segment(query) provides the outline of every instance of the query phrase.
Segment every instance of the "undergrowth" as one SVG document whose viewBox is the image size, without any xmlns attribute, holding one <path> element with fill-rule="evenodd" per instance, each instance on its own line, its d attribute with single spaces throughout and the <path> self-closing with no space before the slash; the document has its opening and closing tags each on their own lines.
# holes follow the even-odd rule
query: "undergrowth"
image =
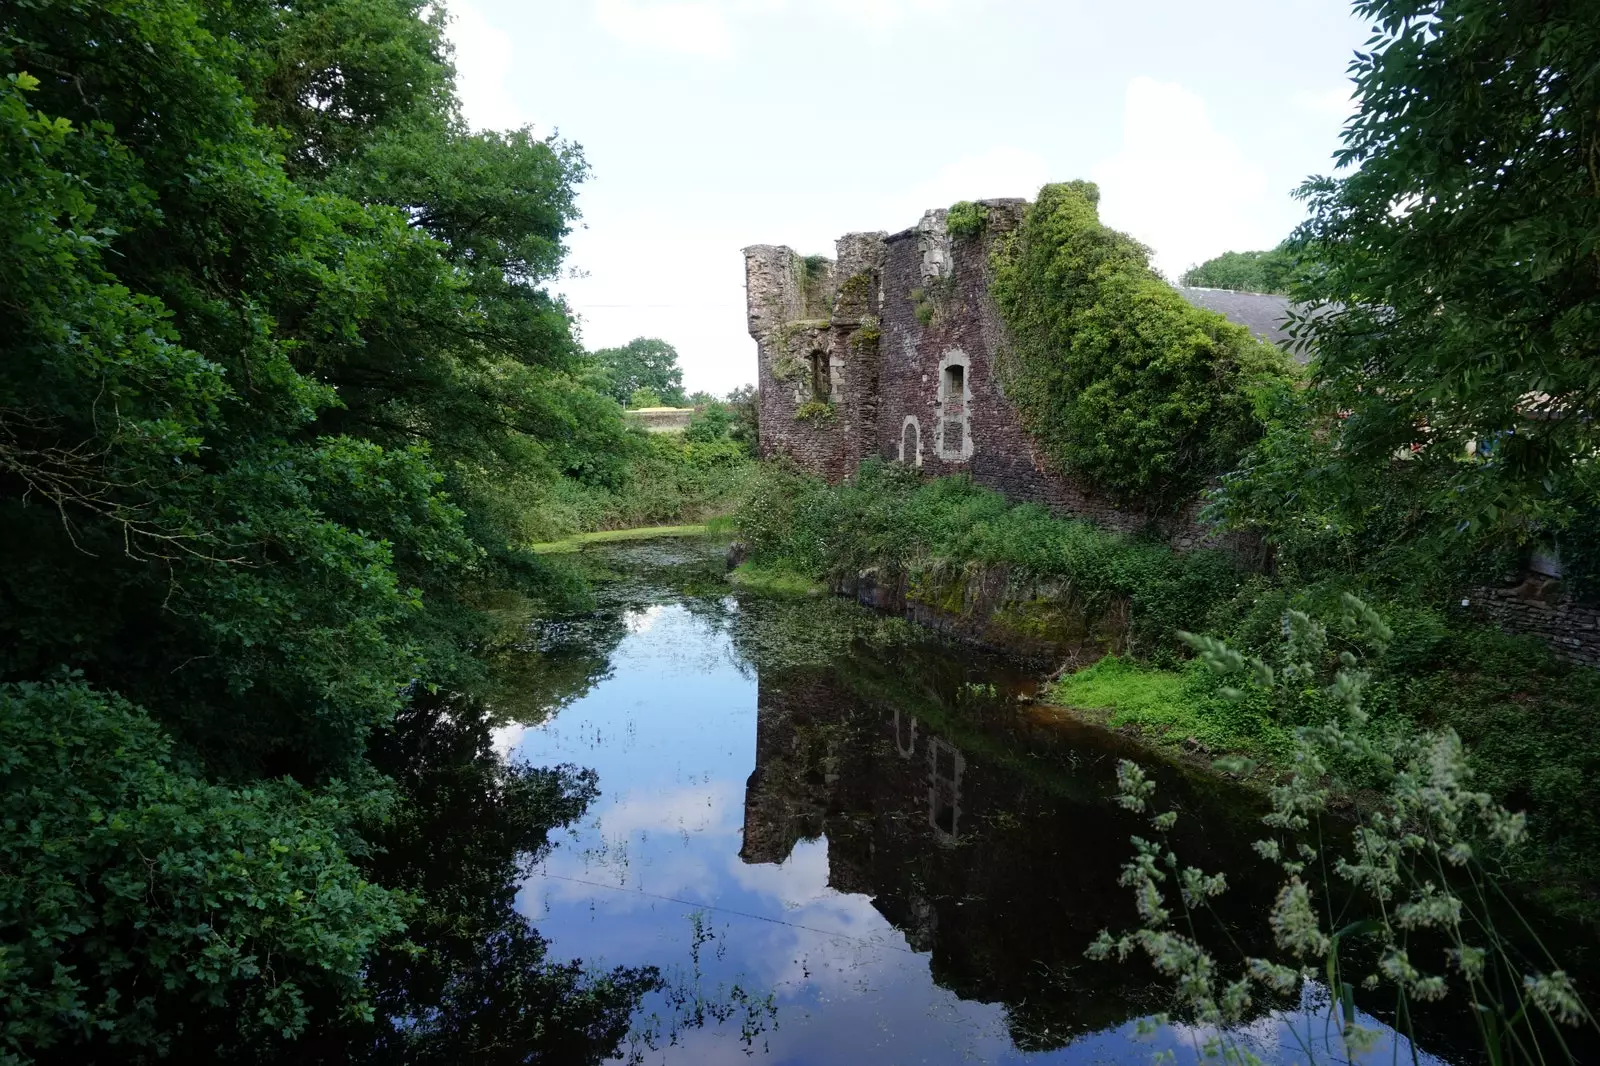
<svg viewBox="0 0 1600 1066">
<path fill-rule="evenodd" d="M 1318 724 L 1315 695 L 1286 688 L 1230 701 L 1218 679 L 1195 666 L 1179 631 L 1210 633 L 1248 654 L 1269 655 L 1281 644 L 1286 611 L 1328 614 L 1350 593 L 1362 596 L 1394 629 L 1364 700 L 1379 730 L 1454 729 L 1470 752 L 1477 783 L 1513 809 L 1526 810 L 1537 847 L 1526 850 L 1521 877 L 1539 880 L 1545 901 L 1586 918 L 1600 915 L 1595 899 L 1600 869 L 1600 755 L 1592 724 L 1600 701 L 1600 672 L 1569 665 L 1532 638 L 1509 635 L 1481 622 L 1445 593 L 1368 576 L 1336 574 L 1295 581 L 1244 572 L 1220 551 L 1173 552 L 1163 543 L 1114 534 L 1081 521 L 1058 518 L 1036 505 L 1009 505 L 998 494 L 962 478 L 925 479 L 871 460 L 855 478 L 832 487 L 783 462 L 763 464 L 735 518 L 753 565 L 817 580 L 877 568 L 911 575 L 999 570 L 1059 587 L 1089 617 L 1115 610 L 1127 612 L 1121 654 L 1059 682 L 1054 702 L 1109 711 L 1110 720 L 1174 742 L 1193 737 L 1215 752 L 1245 752 L 1273 768 L 1285 765 L 1294 728 Z M 1344 649 L 1335 641 L 1326 652 L 1331 664 Z"/>
<path fill-rule="evenodd" d="M 577 534 L 650 526 L 702 523 L 730 513 L 753 482 L 757 467 L 743 444 L 727 440 L 692 441 L 676 434 L 641 434 L 619 484 L 612 485 L 588 483 L 574 478 L 557 478 L 544 489 L 526 524 L 526 537 L 532 543 L 558 542 Z"/>
</svg>

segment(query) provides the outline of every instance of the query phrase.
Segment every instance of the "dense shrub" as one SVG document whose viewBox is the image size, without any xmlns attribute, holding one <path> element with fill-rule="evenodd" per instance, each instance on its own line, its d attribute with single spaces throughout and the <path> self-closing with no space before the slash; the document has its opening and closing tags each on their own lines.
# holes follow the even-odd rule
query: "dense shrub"
<svg viewBox="0 0 1600 1066">
<path fill-rule="evenodd" d="M 1058 466 L 1123 499 L 1170 503 L 1185 499 L 1209 478 L 1226 470 L 1261 431 L 1250 398 L 1253 390 L 1292 374 L 1285 354 L 1219 315 L 1192 307 L 1148 266 L 1148 250 L 1128 236 L 1101 225 L 1097 214 L 1098 190 L 1091 182 L 1045 185 L 1018 229 L 996 247 L 992 290 L 1012 340 L 1002 367 L 1007 390 L 1035 441 Z"/>
<path fill-rule="evenodd" d="M 700 522 L 729 513 L 743 495 L 756 467 L 743 443 L 725 436 L 710 440 L 690 440 L 687 434 L 640 434 L 635 439 L 632 455 L 617 486 L 599 485 L 565 477 L 549 484 L 528 514 L 527 535 L 531 542 L 553 541 L 581 532 Z"/>
<path fill-rule="evenodd" d="M 0 686 L 0 1004 L 0 1062 L 44 1048 L 106 1043 L 128 1050 L 162 1051 L 178 1032 L 172 1010 L 192 1027 L 215 1029 L 217 1044 L 299 1033 L 309 1023 L 307 998 L 329 997 L 353 1011 L 363 1009 L 362 974 L 369 949 L 400 926 L 403 897 L 366 882 L 347 856 L 356 812 L 336 790 L 310 791 L 283 779 L 235 789 L 208 783 L 141 709 L 77 681 Z"/>
</svg>

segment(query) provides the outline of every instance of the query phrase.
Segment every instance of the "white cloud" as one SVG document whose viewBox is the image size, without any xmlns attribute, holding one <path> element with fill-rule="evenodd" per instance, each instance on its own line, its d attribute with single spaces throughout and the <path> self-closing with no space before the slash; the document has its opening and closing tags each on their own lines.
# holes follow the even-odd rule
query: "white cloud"
<svg viewBox="0 0 1600 1066">
<path fill-rule="evenodd" d="M 1102 194 L 1100 213 L 1104 223 L 1130 233 L 1154 249 L 1156 266 L 1170 277 L 1224 251 L 1273 247 L 1284 235 L 1275 231 L 1275 211 L 1262 209 L 1267 186 L 1262 170 L 1248 159 L 1237 144 L 1214 128 L 1201 98 L 1184 86 L 1140 76 L 1131 81 L 1126 92 L 1122 144 L 1118 151 L 1092 170 Z"/>
<path fill-rule="evenodd" d="M 1291 102 L 1296 109 L 1319 118 L 1336 120 L 1341 122 L 1353 114 L 1357 105 L 1352 85 L 1343 85 L 1324 90 L 1300 90 L 1291 95 Z"/>
<path fill-rule="evenodd" d="M 452 16 L 447 28 L 447 35 L 454 47 L 457 72 L 457 89 L 464 115 L 473 128 L 501 130 L 519 127 L 530 122 L 532 118 L 521 113 L 513 103 L 506 82 L 512 59 L 512 42 L 510 36 L 492 24 L 478 5 L 468 0 L 453 0 L 449 9 Z"/>
<path fill-rule="evenodd" d="M 1011 146 L 1000 146 L 983 153 L 964 156 L 942 167 L 939 171 L 892 200 L 884 225 L 891 230 L 913 224 L 926 209 L 948 206 L 956 201 L 1015 197 L 1032 199 L 1049 175 L 1049 165 L 1041 155 Z"/>
<path fill-rule="evenodd" d="M 914 20 L 920 23 L 936 22 L 949 27 L 957 15 L 968 15 L 987 4 L 990 0 L 594 0 L 595 21 L 610 35 L 637 47 L 709 58 L 725 59 L 733 53 L 739 36 L 735 26 L 768 16 L 796 15 L 804 19 L 825 18 L 872 30 L 882 30 Z"/>
<path fill-rule="evenodd" d="M 603 30 L 622 41 L 637 46 L 710 58 L 722 58 L 732 53 L 733 36 L 728 17 L 728 5 L 707 0 L 595 0 L 594 11 L 596 20 Z"/>
<path fill-rule="evenodd" d="M 880 28 L 895 25 L 909 19 L 924 20 L 932 19 L 947 20 L 956 15 L 970 15 L 987 5 L 987 0 L 819 0 L 811 0 L 814 5 L 832 16 Z"/>
</svg>

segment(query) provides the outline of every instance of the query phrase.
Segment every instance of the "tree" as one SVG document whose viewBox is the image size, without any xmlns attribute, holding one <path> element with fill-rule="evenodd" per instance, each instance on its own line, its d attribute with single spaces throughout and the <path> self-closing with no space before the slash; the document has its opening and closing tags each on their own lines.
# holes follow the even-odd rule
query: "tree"
<svg viewBox="0 0 1600 1066">
<path fill-rule="evenodd" d="M 567 310 L 543 288 L 559 267 L 584 165 L 575 147 L 526 133 L 472 134 L 460 120 L 437 6 L 406 0 L 127 0 L 43 0 L 0 8 L 0 277 L 0 789 L 11 812 L 0 834 L 1 1060 L 183 1045 L 173 1057 L 230 1059 L 365 1011 L 374 960 L 427 905 L 447 919 L 470 900 L 401 898 L 399 874 L 369 883 L 375 826 L 420 801 L 387 785 L 371 748 L 420 692 L 473 683 L 483 670 L 474 653 L 492 627 L 476 593 L 507 584 L 550 596 L 569 585 L 517 543 L 531 484 L 570 473 L 599 481 L 622 468 L 628 436 L 618 404 L 588 388 Z M 512 930 L 505 986 L 579 995 L 584 981 L 552 972 L 536 933 Z M 599 1007 L 591 1044 L 603 1043 L 643 986 L 628 984 Z M 505 766 L 486 760 L 478 770 L 504 781 Z"/>
<path fill-rule="evenodd" d="M 632 409 L 654 408 L 663 406 L 664 402 L 660 394 L 652 388 L 642 386 L 633 390 L 628 400 L 628 407 Z"/>
<path fill-rule="evenodd" d="M 673 346 L 660 339 L 640 337 L 621 347 L 597 350 L 591 357 L 606 373 L 610 384 L 609 393 L 620 403 L 628 405 L 635 390 L 645 388 L 652 390 L 668 405 L 681 406 L 687 401 L 682 386 L 682 372 L 678 365 L 678 353 Z"/>
<path fill-rule="evenodd" d="M 1334 487 L 1330 495 L 1356 502 L 1364 487 L 1386 478 L 1404 479 L 1435 534 L 1478 529 L 1512 542 L 1560 533 L 1600 497 L 1595 459 L 1600 435 L 1594 412 L 1600 393 L 1600 156 L 1600 25 L 1588 0 L 1551 0 L 1511 6 L 1491 0 L 1360 0 L 1355 11 L 1376 24 L 1373 50 L 1358 55 L 1351 67 L 1359 104 L 1335 159 L 1346 176 L 1313 178 L 1301 188 L 1312 215 L 1296 232 L 1290 246 L 1322 264 L 1295 292 L 1311 304 L 1298 327 L 1316 349 L 1309 410 L 1328 430 L 1309 474 Z"/>
<path fill-rule="evenodd" d="M 1212 288 L 1261 293 L 1287 294 L 1296 260 L 1284 244 L 1268 251 L 1226 252 L 1184 272 L 1179 281 L 1185 286 Z"/>
</svg>

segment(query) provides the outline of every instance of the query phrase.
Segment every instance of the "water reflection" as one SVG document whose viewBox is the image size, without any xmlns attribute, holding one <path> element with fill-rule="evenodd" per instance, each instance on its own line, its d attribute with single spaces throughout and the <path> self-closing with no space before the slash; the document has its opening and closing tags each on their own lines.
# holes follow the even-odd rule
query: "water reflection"
<svg viewBox="0 0 1600 1066">
<path fill-rule="evenodd" d="M 780 1062 L 1142 1062 L 1167 1049 L 1190 1061 L 1206 1035 L 1174 1027 L 1143 1037 L 1135 1019 L 1167 1006 L 1143 969 L 1086 962 L 1082 951 L 1101 928 L 1130 925 L 1133 911 L 1116 877 L 1138 823 L 1109 802 L 1113 764 L 1127 750 L 1112 736 L 1041 718 L 1015 698 L 1028 684 L 1003 662 L 939 644 L 900 623 L 827 600 L 789 604 L 729 598 L 710 580 L 686 593 L 659 572 L 697 560 L 635 546 L 605 557 L 611 569 L 642 575 L 605 586 L 605 664 L 514 738 L 519 754 L 535 764 L 573 763 L 597 770 L 602 795 L 525 882 L 517 905 L 561 954 L 605 966 L 660 966 L 671 990 L 646 997 L 631 1052 L 650 1061 L 710 1063 L 761 1057 Z M 1256 812 L 1207 782 L 1162 769 L 1163 794 L 1181 798 L 1179 846 L 1215 868 L 1248 869 Z M 1291 1003 L 1258 1019 L 1251 1041 L 1271 1062 L 1303 1059 L 1285 1025 L 1308 1017 Z M 1246 879 L 1223 899 L 1228 906 L 1258 914 L 1270 881 Z M 1404 1044 L 1375 1048 L 1370 1061 L 1412 1058 Z M 1263 924 L 1253 919 L 1234 930 L 1249 949 Z M 561 655 L 561 639 L 535 633 L 542 654 Z M 696 998 L 723 1014 L 694 1017 Z"/>
</svg>

